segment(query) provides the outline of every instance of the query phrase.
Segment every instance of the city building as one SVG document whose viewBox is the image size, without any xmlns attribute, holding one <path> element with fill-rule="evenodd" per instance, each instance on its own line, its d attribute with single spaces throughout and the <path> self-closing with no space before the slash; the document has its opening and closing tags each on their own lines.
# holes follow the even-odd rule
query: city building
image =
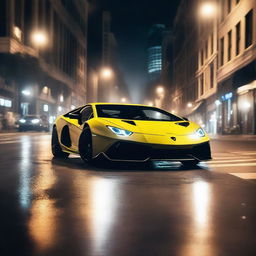
<svg viewBox="0 0 256 256">
<path fill-rule="evenodd" d="M 76 0 L 72 1 L 66 0 L 57 1 L 53 0 L 0 0 L 0 111 L 3 116 L 7 112 L 17 115 L 35 114 L 48 116 L 52 120 L 58 115 L 75 107 L 84 104 L 86 100 L 87 58 L 87 12 L 88 10 L 87 1 Z"/>
<path fill-rule="evenodd" d="M 217 79 L 218 87 L 216 106 L 216 114 L 217 124 L 221 133 L 229 133 L 256 134 L 256 47 L 256 0 L 237 0 L 235 1 L 227 0 L 221 2 L 222 6 L 220 7 L 218 30 L 218 44 L 219 46 Z"/>
<path fill-rule="evenodd" d="M 173 36 L 172 32 L 166 29 L 165 25 L 159 24 L 154 24 L 149 31 L 148 36 L 147 61 L 147 67 L 148 79 L 146 97 L 145 103 L 159 107 L 165 108 L 169 105 L 166 101 L 166 94 L 168 94 L 168 88 L 170 88 L 172 79 L 173 71 Z"/>
<path fill-rule="evenodd" d="M 186 115 L 191 119 L 201 124 L 209 133 L 216 134 L 256 134 L 256 128 L 255 90 L 256 76 L 256 2 L 253 0 L 224 0 L 220 1 L 214 0 L 210 1 L 198 0 L 183 0 L 180 5 L 178 13 L 175 21 L 175 28 L 174 32 L 175 36 L 174 86 L 170 93 L 175 95 L 173 109 L 177 111 L 180 115 Z M 185 27 L 187 29 L 182 31 L 181 27 Z M 193 8 L 187 7 L 193 4 Z M 190 16 L 195 18 L 189 19 Z"/>
<path fill-rule="evenodd" d="M 162 69 L 162 50 L 163 34 L 165 30 L 165 25 L 161 24 L 154 24 L 149 31 L 148 36 L 147 60 L 147 69 L 150 82 L 159 79 Z"/>
<path fill-rule="evenodd" d="M 117 41 L 114 34 L 111 29 L 111 25 L 112 19 L 110 11 L 103 11 L 102 15 L 101 38 L 97 40 L 101 40 L 101 49 L 93 50 L 98 54 L 94 54 L 93 59 L 89 66 L 87 93 L 87 101 L 92 102 L 128 102 L 129 100 L 127 86 L 124 79 L 123 75 L 119 67 L 117 59 Z M 95 55 L 99 56 L 95 61 Z M 98 39 L 95 39 L 89 42 L 94 43 L 93 41 Z M 95 62 L 95 64 L 91 63 Z"/>
<path fill-rule="evenodd" d="M 196 101 L 197 97 L 197 80 L 195 76 L 197 70 L 198 56 L 198 30 L 197 21 L 198 23 L 197 10 L 198 6 L 197 4 L 197 0 L 182 0 L 178 9 L 177 14 L 174 20 L 173 28 L 174 40 L 173 81 L 169 96 L 167 96 L 170 103 L 170 108 L 171 112 L 180 114 L 181 116 L 185 116 L 191 113 L 194 108 L 199 108 L 199 105 L 193 106 L 192 103 Z"/>
</svg>

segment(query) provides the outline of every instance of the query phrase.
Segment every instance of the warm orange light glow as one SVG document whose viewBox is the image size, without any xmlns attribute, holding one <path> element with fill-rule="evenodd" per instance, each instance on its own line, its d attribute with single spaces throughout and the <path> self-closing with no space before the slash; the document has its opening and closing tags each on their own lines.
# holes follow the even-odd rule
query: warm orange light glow
<svg viewBox="0 0 256 256">
<path fill-rule="evenodd" d="M 102 78 L 107 79 L 111 79 L 113 75 L 113 71 L 109 68 L 104 68 L 101 70 L 101 74 Z"/>
<path fill-rule="evenodd" d="M 200 8 L 200 14 L 204 17 L 212 17 L 216 12 L 216 7 L 213 3 L 209 2 L 205 2 L 207 3 L 203 3 Z"/>
<path fill-rule="evenodd" d="M 192 103 L 189 102 L 187 105 L 188 108 L 191 108 L 193 106 Z"/>
<path fill-rule="evenodd" d="M 161 95 L 162 94 L 164 93 L 164 88 L 162 86 L 158 86 L 156 89 L 157 94 Z"/>
<path fill-rule="evenodd" d="M 48 41 L 46 33 L 42 31 L 35 31 L 37 32 L 33 32 L 32 37 L 32 42 L 33 42 L 35 46 L 40 47 L 44 47 L 47 43 Z"/>
</svg>

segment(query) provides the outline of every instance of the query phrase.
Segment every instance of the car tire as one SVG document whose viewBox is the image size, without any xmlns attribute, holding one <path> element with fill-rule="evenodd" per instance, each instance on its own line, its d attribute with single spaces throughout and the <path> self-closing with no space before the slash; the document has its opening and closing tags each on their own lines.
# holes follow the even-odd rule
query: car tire
<svg viewBox="0 0 256 256">
<path fill-rule="evenodd" d="M 54 156 L 54 157 L 59 158 L 68 158 L 69 154 L 70 153 L 63 152 L 60 145 L 58 138 L 58 134 L 57 131 L 56 126 L 54 126 L 52 132 L 52 139 L 51 143 L 52 153 Z"/>
<path fill-rule="evenodd" d="M 187 168 L 194 168 L 198 166 L 196 165 L 200 162 L 197 160 L 192 160 L 188 161 L 185 161 L 181 162 L 184 167 Z"/>
<path fill-rule="evenodd" d="M 91 163 L 92 161 L 92 135 L 89 127 L 85 127 L 83 131 L 80 136 L 79 143 L 79 152 L 80 156 L 85 163 Z"/>
</svg>

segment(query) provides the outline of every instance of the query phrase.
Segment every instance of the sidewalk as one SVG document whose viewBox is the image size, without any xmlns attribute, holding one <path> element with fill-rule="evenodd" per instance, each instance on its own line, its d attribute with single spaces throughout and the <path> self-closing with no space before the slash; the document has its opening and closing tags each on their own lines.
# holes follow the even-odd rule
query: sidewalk
<svg viewBox="0 0 256 256">
<path fill-rule="evenodd" d="M 253 140 L 253 141 L 255 140 L 256 142 L 256 135 L 239 135 L 241 134 L 233 135 L 223 135 L 209 134 L 209 137 L 213 140 L 218 140 L 235 141 L 249 141 Z"/>
</svg>

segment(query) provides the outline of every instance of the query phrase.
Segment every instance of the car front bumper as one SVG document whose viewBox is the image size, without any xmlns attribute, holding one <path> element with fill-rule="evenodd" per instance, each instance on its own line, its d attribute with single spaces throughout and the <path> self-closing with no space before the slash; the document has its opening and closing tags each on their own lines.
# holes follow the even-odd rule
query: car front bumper
<svg viewBox="0 0 256 256">
<path fill-rule="evenodd" d="M 127 141 L 117 141 L 110 146 L 106 151 L 102 152 L 95 157 L 96 158 L 101 155 L 102 155 L 109 160 L 114 161 L 133 161 L 144 162 L 150 160 L 159 160 L 182 161 L 196 160 L 200 161 L 211 160 L 211 153 L 209 141 L 203 143 L 191 145 L 165 145 L 151 144 L 139 143 Z"/>
</svg>

